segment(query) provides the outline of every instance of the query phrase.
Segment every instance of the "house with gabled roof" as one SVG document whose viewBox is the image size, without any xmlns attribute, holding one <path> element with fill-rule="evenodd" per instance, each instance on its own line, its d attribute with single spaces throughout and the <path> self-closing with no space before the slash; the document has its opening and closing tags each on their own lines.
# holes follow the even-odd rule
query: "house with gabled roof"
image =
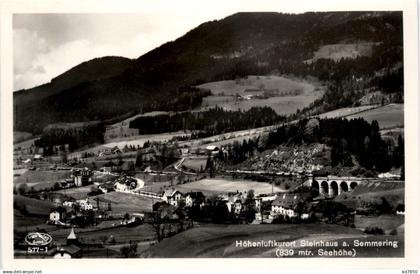
<svg viewBox="0 0 420 274">
<path fill-rule="evenodd" d="M 201 206 L 205 201 L 205 197 L 203 193 L 201 192 L 190 192 L 185 195 L 185 206 L 187 207 L 191 207 L 197 205 Z"/>
<path fill-rule="evenodd" d="M 282 216 L 292 218 L 296 218 L 301 217 L 302 212 L 301 212 L 305 204 L 309 202 L 313 198 L 309 193 L 284 193 L 277 196 L 275 200 L 272 202 L 272 206 L 270 214 L 270 218 L 274 218 L 277 216 Z"/>
<path fill-rule="evenodd" d="M 162 197 L 162 200 L 174 206 L 178 206 L 181 200 L 183 200 L 184 196 L 180 191 L 173 189 L 169 189 L 165 191 Z"/>
<path fill-rule="evenodd" d="M 56 223 L 62 221 L 66 216 L 66 209 L 60 206 L 59 207 L 52 209 L 49 216 L 49 220 L 54 223 Z"/>
</svg>

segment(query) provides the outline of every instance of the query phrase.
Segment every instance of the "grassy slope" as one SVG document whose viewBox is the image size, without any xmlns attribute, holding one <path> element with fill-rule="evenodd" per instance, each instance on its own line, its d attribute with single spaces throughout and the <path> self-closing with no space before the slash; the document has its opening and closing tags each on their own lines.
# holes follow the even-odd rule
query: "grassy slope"
<svg viewBox="0 0 420 274">
<path fill-rule="evenodd" d="M 347 116 L 351 115 L 372 109 L 372 108 L 379 107 L 376 105 L 369 105 L 365 106 L 353 107 L 342 108 L 331 111 L 318 115 L 318 117 L 323 118 L 334 118 Z"/>
<path fill-rule="evenodd" d="M 203 107 L 212 107 L 217 105 L 229 110 L 236 110 L 240 109 L 245 110 L 255 106 L 269 106 L 275 110 L 278 114 L 290 114 L 295 112 L 298 108 L 301 109 L 307 106 L 322 95 L 323 91 L 316 91 L 316 87 L 318 87 L 320 83 L 307 81 L 302 79 L 292 79 L 279 76 L 248 76 L 246 79 L 211 82 L 200 85 L 199 88 L 210 89 L 214 95 L 204 98 Z M 277 90 L 279 95 L 266 99 L 236 100 L 234 96 L 236 94 L 242 95 L 253 94 L 260 94 L 263 92 L 248 92 L 247 89 L 257 90 L 261 89 L 272 90 Z M 300 95 L 292 96 L 279 96 L 283 93 L 298 91 L 302 91 Z"/>
<path fill-rule="evenodd" d="M 177 185 L 176 188 L 182 192 L 197 191 L 201 191 L 206 194 L 225 192 L 237 192 L 235 191 L 244 192 L 253 189 L 256 194 L 267 193 L 271 193 L 272 188 L 271 184 L 260 182 L 244 180 L 237 180 L 215 179 L 205 179 L 181 185 Z M 274 192 L 281 192 L 282 190 L 277 187 L 273 187 Z"/>
<path fill-rule="evenodd" d="M 104 201 L 110 201 L 112 204 L 112 211 L 121 213 L 142 212 L 148 212 L 152 210 L 153 199 L 148 198 L 131 194 L 124 193 L 118 192 L 110 192 L 110 193 L 98 195 L 97 197 Z"/>
<path fill-rule="evenodd" d="M 405 188 L 399 188 L 397 189 L 393 189 L 381 191 L 370 191 L 368 190 L 365 192 L 355 194 L 349 193 L 344 193 L 337 197 L 336 200 L 352 208 L 356 208 L 361 206 L 361 202 L 369 202 L 367 203 L 378 201 L 382 198 L 386 199 L 387 202 L 394 208 L 399 204 L 404 204 L 404 200 Z"/>
<path fill-rule="evenodd" d="M 28 171 L 16 178 L 15 178 L 14 182 L 15 184 L 26 183 L 39 183 L 50 182 L 54 182 L 65 179 L 70 177 L 71 172 L 69 171 Z"/>
<path fill-rule="evenodd" d="M 26 197 L 24 196 L 18 195 L 14 195 L 14 201 L 17 205 L 17 207 L 22 207 L 24 204 L 26 207 L 26 211 L 27 209 L 28 213 L 33 214 L 47 215 L 49 214 L 51 209 L 55 207 L 55 205 L 51 202 L 47 201 L 43 201 Z"/>
<path fill-rule="evenodd" d="M 384 128 L 395 127 L 400 126 L 400 127 L 404 125 L 404 104 L 390 104 L 385 106 L 356 114 L 347 116 L 348 119 L 357 118 L 361 117 L 362 118 L 369 122 L 376 120 L 378 121 L 380 128 Z"/>
<path fill-rule="evenodd" d="M 331 59 L 337 61 L 343 58 L 349 58 L 353 59 L 359 56 L 371 56 L 373 43 L 355 43 L 351 44 L 333 44 L 320 46 L 318 50 L 314 54 L 314 58 L 311 60 L 326 59 Z"/>
<path fill-rule="evenodd" d="M 262 256 L 267 257 L 271 257 L 275 256 L 272 249 L 268 248 L 239 248 L 235 247 L 236 240 L 249 240 L 258 241 L 263 239 L 266 240 L 289 241 L 301 239 L 309 235 L 327 239 L 334 239 L 352 237 L 363 237 L 360 231 L 348 227 L 333 225 L 328 225 L 320 223 L 314 224 L 305 224 L 293 225 L 289 224 L 273 225 L 208 225 L 191 229 L 167 239 L 152 247 L 142 255 L 153 257 L 257 257 Z"/>
</svg>

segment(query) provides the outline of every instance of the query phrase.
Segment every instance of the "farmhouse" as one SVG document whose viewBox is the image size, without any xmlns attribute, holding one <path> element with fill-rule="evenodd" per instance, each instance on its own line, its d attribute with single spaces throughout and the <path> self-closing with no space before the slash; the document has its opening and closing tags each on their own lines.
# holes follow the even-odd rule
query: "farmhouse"
<svg viewBox="0 0 420 274">
<path fill-rule="evenodd" d="M 166 202 L 171 205 L 175 206 L 175 207 L 179 205 L 179 202 L 183 199 L 183 195 L 180 191 L 172 189 L 168 190 L 166 190 L 163 195 L 162 200 Z"/>
<path fill-rule="evenodd" d="M 124 183 L 120 182 L 116 182 L 114 185 L 114 189 L 117 191 L 127 191 L 131 188 L 129 186 Z"/>
<path fill-rule="evenodd" d="M 114 191 L 114 183 L 112 182 L 108 182 L 104 183 L 100 185 L 99 185 L 98 189 L 102 191 L 103 193 L 107 193 L 113 191 Z"/>
<path fill-rule="evenodd" d="M 396 208 L 396 214 L 401 215 L 405 215 L 405 205 L 403 204 L 398 204 Z"/>
<path fill-rule="evenodd" d="M 311 197 L 309 193 L 288 193 L 280 195 L 274 200 L 272 204 L 272 208 L 270 213 L 270 217 L 274 219 L 278 215 L 286 217 L 293 218 L 301 217 L 302 211 L 306 202 L 310 200 Z"/>
<path fill-rule="evenodd" d="M 254 202 L 255 200 L 255 207 L 256 207 L 258 212 L 261 212 L 262 198 L 260 197 L 255 197 Z"/>
<path fill-rule="evenodd" d="M 87 168 L 83 168 L 85 169 L 75 171 L 72 175 L 74 182 L 76 186 L 82 186 L 87 185 L 92 183 L 92 176 L 93 172 Z"/>
<path fill-rule="evenodd" d="M 74 205 L 75 201 L 75 199 L 71 197 L 67 200 L 65 201 L 64 201 L 62 205 L 66 207 L 72 207 Z"/>
<path fill-rule="evenodd" d="M 210 145 L 206 147 L 207 152 L 211 153 L 212 154 L 217 154 L 219 152 L 219 148 L 217 146 L 213 145 Z"/>
<path fill-rule="evenodd" d="M 203 193 L 201 192 L 189 192 L 191 193 L 187 193 L 185 197 L 185 206 L 187 207 L 191 207 L 197 205 L 201 206 L 204 202 L 205 201 L 205 197 Z"/>
<path fill-rule="evenodd" d="M 34 160 L 35 161 L 39 161 L 43 160 L 43 156 L 38 154 L 36 154 L 36 156 L 35 154 L 33 158 Z"/>
<path fill-rule="evenodd" d="M 235 215 L 239 215 L 241 213 L 242 209 L 242 201 L 239 199 L 235 201 L 234 206 L 234 213 Z"/>
<path fill-rule="evenodd" d="M 58 207 L 54 209 L 50 212 L 49 220 L 54 223 L 56 223 L 64 219 L 66 215 L 66 211 L 65 209 L 61 207 Z"/>
<path fill-rule="evenodd" d="M 229 212 L 239 212 L 238 215 L 240 212 L 242 208 L 242 204 L 241 202 L 242 194 L 240 193 L 236 193 L 238 194 L 231 195 L 226 198 L 223 197 L 222 199 L 226 201 L 226 205 L 227 207 Z"/>
<path fill-rule="evenodd" d="M 80 207 L 83 210 L 93 210 L 93 206 L 90 202 L 89 199 L 83 199 L 85 200 L 81 199 L 83 200 L 77 200 L 76 202 Z"/>
</svg>

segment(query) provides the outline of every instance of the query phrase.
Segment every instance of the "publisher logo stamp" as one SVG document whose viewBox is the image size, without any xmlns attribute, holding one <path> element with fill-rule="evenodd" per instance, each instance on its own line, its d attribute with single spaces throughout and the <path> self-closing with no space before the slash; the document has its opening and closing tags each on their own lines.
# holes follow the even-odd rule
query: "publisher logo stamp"
<svg viewBox="0 0 420 274">
<path fill-rule="evenodd" d="M 49 234 L 45 233 L 35 232 L 31 232 L 30 234 L 29 232 L 25 238 L 25 242 L 29 245 L 34 246 L 45 246 L 52 242 L 52 238 Z"/>
</svg>

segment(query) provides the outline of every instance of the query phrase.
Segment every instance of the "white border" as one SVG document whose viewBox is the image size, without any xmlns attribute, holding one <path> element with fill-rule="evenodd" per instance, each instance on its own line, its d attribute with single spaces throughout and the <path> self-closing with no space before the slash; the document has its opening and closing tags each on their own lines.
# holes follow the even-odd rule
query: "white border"
<svg viewBox="0 0 420 274">
<path fill-rule="evenodd" d="M 273 0 L 251 1 L 190 0 L 172 1 L 157 0 L 153 1 L 24 1 L 0 2 L 0 61 L 0 92 L 0 137 L 1 215 L 1 255 L 4 269 L 13 270 L 13 269 L 30 270 L 42 269 L 46 271 L 60 270 L 65 273 L 79 270 L 112 272 L 134 270 L 141 271 L 158 269 L 165 271 L 172 271 L 174 267 L 191 271 L 200 269 L 213 272 L 224 271 L 240 271 L 239 268 L 247 268 L 248 272 L 275 271 L 282 269 L 296 270 L 357 269 L 394 269 L 398 271 L 405 269 L 420 269 L 419 230 L 420 205 L 419 158 L 419 118 L 418 107 L 419 103 L 418 88 L 418 52 L 417 9 L 416 0 L 370 0 L 349 0 L 341 1 L 325 0 L 321 1 L 301 0 L 277 1 Z M 405 113 L 406 177 L 405 258 L 385 258 L 327 259 L 323 258 L 283 259 L 100 259 L 85 259 L 66 261 L 48 259 L 36 260 L 13 259 L 12 249 L 13 241 L 13 228 L 11 224 L 13 219 L 12 198 L 13 165 L 12 160 L 13 151 L 12 114 L 12 71 L 12 36 L 11 25 L 13 13 L 43 13 L 52 12 L 71 13 L 104 12 L 108 13 L 127 12 L 174 12 L 184 10 L 203 16 L 203 22 L 208 20 L 205 11 L 210 9 L 216 10 L 221 18 L 239 11 L 272 11 L 297 13 L 311 11 L 403 10 L 404 23 Z"/>
</svg>

